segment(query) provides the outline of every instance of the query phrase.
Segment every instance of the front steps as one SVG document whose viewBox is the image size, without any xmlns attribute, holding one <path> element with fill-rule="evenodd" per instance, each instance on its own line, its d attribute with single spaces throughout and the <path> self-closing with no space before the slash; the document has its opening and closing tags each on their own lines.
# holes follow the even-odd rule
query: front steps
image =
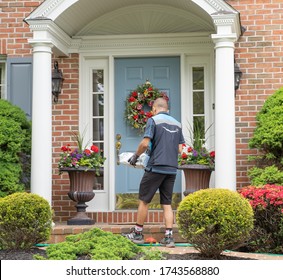
<svg viewBox="0 0 283 280">
<path fill-rule="evenodd" d="M 134 223 L 128 224 L 130 223 L 115 223 L 117 224 L 96 223 L 93 225 L 67 225 L 67 223 L 55 223 L 52 231 L 51 236 L 47 243 L 51 244 L 65 241 L 66 236 L 81 233 L 89 230 L 92 228 L 99 228 L 105 231 L 109 231 L 115 234 L 118 234 L 130 232 L 130 230 L 134 225 Z M 144 226 L 144 230 L 143 232 L 145 241 L 149 237 L 153 237 L 158 243 L 164 236 L 165 228 L 163 223 L 151 223 L 146 223 Z M 182 243 L 187 242 L 179 235 L 178 229 L 176 225 L 173 226 L 174 238 L 176 243 Z"/>
</svg>

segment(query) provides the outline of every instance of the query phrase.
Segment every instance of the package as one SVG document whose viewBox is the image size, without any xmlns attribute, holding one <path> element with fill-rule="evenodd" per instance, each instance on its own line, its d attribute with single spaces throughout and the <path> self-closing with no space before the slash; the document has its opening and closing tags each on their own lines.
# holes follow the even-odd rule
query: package
<svg viewBox="0 0 283 280">
<path fill-rule="evenodd" d="M 149 155 L 146 153 L 141 154 L 138 159 L 136 163 L 136 166 L 131 165 L 128 161 L 134 154 L 134 152 L 124 152 L 119 155 L 119 160 L 120 164 L 123 164 L 128 166 L 131 167 L 143 169 L 146 167 L 149 159 Z"/>
</svg>

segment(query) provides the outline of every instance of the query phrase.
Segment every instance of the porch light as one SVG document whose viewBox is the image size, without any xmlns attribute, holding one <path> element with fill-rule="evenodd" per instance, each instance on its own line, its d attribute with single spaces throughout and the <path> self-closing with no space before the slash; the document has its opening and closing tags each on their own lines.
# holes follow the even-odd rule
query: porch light
<svg viewBox="0 0 283 280">
<path fill-rule="evenodd" d="M 53 100 L 56 104 L 58 101 L 58 97 L 61 92 L 62 87 L 64 79 L 63 76 L 62 72 L 59 68 L 58 63 L 58 61 L 55 61 L 54 64 L 54 69 L 52 73 L 52 88 Z"/>
<path fill-rule="evenodd" d="M 242 78 L 242 73 L 237 63 L 235 61 L 234 64 L 234 73 L 235 87 L 235 91 L 238 90 L 240 84 L 241 76 Z"/>
</svg>

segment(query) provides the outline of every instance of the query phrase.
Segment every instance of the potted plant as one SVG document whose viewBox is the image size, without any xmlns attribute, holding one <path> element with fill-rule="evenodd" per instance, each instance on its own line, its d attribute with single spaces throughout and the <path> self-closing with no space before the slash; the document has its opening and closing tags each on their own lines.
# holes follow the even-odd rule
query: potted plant
<svg viewBox="0 0 283 280">
<path fill-rule="evenodd" d="M 188 144 L 183 144 L 183 148 L 178 160 L 179 169 L 183 170 L 185 178 L 186 189 L 183 194 L 186 196 L 187 195 L 201 189 L 209 188 L 209 183 L 212 171 L 214 170 L 215 164 L 215 151 L 208 151 L 205 145 L 205 141 L 203 137 L 205 133 L 202 131 L 201 127 L 198 122 L 194 124 L 193 134 L 191 130 L 191 141 L 192 145 Z"/>
<path fill-rule="evenodd" d="M 63 172 L 68 172 L 70 183 L 70 190 L 68 193 L 69 198 L 76 202 L 77 214 L 74 218 L 69 219 L 67 222 L 68 225 L 85 225 L 94 224 L 94 221 L 89 218 L 86 214 L 86 208 L 87 206 L 85 202 L 92 200 L 95 195 L 93 191 L 94 182 L 97 176 L 101 176 L 103 172 L 103 166 L 105 159 L 103 156 L 103 152 L 95 145 L 91 145 L 90 147 L 83 147 L 83 138 L 78 134 L 74 134 L 78 147 L 72 150 L 69 144 L 61 147 L 60 159 L 58 164 L 59 170 L 59 175 Z"/>
</svg>

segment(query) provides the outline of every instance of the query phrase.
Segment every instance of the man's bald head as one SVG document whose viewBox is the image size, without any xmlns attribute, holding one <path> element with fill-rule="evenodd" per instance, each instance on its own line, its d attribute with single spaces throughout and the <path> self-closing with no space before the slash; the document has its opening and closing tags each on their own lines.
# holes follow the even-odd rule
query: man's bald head
<svg viewBox="0 0 283 280">
<path fill-rule="evenodd" d="M 163 111 L 167 112 L 168 110 L 168 101 L 165 99 L 161 97 L 162 98 L 157 98 L 154 102 L 153 104 L 153 113 L 155 113 L 155 114 L 159 112 Z M 155 112 L 154 112 L 155 110 L 157 111 Z"/>
</svg>

